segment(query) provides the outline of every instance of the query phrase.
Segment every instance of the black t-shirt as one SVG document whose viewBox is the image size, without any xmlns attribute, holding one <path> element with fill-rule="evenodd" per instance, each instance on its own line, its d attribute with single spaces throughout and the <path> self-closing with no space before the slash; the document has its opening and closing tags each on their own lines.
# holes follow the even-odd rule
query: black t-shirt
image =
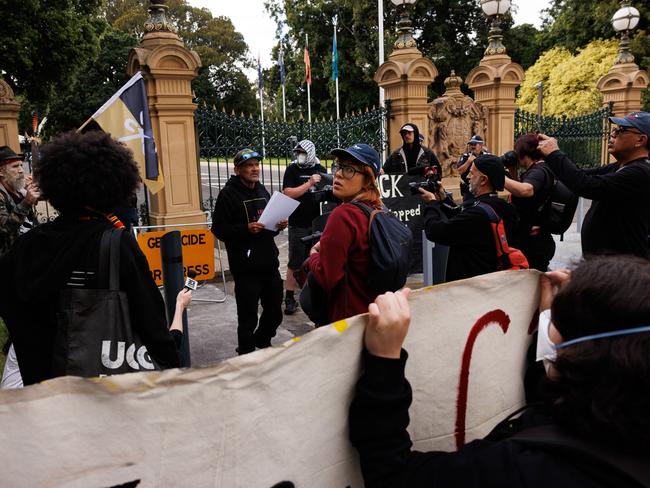
<svg viewBox="0 0 650 488">
<path fill-rule="evenodd" d="M 318 203 L 311 192 L 309 190 L 296 200 L 300 202 L 299 206 L 289 218 L 289 224 L 293 226 L 302 227 L 311 227 L 312 222 L 320 213 Z M 310 168 L 300 168 L 296 163 L 292 163 L 286 169 L 283 180 L 283 189 L 290 188 L 295 188 L 302 185 L 314 174 L 327 172 L 325 168 L 318 164 Z"/>
<path fill-rule="evenodd" d="M 516 208 L 519 214 L 520 220 L 519 231 L 528 234 L 532 226 L 540 225 L 541 221 L 541 214 L 539 210 L 546 200 L 551 189 L 552 181 L 549 171 L 541 166 L 545 164 L 543 161 L 534 164 L 521 176 L 520 181 L 532 185 L 534 192 L 533 196 L 525 198 L 512 196 L 512 203 Z"/>
</svg>

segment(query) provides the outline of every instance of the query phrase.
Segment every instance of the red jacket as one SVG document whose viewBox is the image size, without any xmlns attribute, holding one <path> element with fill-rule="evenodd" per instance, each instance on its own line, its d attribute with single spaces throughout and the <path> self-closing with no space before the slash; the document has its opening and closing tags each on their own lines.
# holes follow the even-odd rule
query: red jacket
<svg viewBox="0 0 650 488">
<path fill-rule="evenodd" d="M 366 312 L 369 304 L 373 302 L 377 295 L 368 288 L 367 281 L 369 262 L 369 244 L 368 240 L 369 218 L 360 208 L 350 204 L 343 204 L 334 209 L 328 220 L 320 240 L 320 252 L 312 254 L 309 259 L 308 264 L 317 281 L 329 295 L 329 317 L 332 322 Z M 347 265 L 347 283 L 345 278 Z"/>
</svg>

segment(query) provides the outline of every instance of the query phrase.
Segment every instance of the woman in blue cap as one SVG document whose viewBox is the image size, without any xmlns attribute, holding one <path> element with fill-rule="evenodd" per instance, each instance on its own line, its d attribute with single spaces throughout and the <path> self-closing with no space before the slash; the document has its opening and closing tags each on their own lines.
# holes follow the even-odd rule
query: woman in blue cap
<svg viewBox="0 0 650 488">
<path fill-rule="evenodd" d="M 382 205 L 376 179 L 380 169 L 380 161 L 378 153 L 368 144 L 355 144 L 346 149 L 338 148 L 331 151 L 336 160 L 333 188 L 334 196 L 344 202 L 332 211 L 320 240 L 312 249 L 306 265 L 328 296 L 328 317 L 331 322 L 366 312 L 368 306 L 378 295 L 369 288 L 367 280 L 370 259 L 368 235 L 369 227 L 369 219 L 363 209 L 349 202 L 360 202 L 373 209 L 381 209 Z"/>
</svg>

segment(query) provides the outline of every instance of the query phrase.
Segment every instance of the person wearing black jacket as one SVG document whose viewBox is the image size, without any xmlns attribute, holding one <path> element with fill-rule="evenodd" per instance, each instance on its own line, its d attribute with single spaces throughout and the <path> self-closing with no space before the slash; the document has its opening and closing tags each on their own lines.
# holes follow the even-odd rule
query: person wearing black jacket
<svg viewBox="0 0 650 488">
<path fill-rule="evenodd" d="M 461 155 L 457 163 L 456 167 L 461 179 L 460 186 L 460 190 L 464 200 L 468 201 L 473 198 L 471 193 L 469 190 L 469 171 L 473 162 L 479 155 L 490 154 L 484 147 L 485 143 L 484 139 L 478 135 L 473 135 L 467 143 L 467 151 Z"/>
<path fill-rule="evenodd" d="M 546 162 L 556 175 L 571 191 L 580 196 L 592 200 L 591 206 L 585 217 L 581 232 L 582 254 L 587 258 L 594 255 L 607 253 L 630 254 L 650 259 L 650 248 L 648 238 L 650 231 L 650 197 L 648 193 L 650 186 L 650 112 L 634 112 L 623 118 L 610 117 L 610 121 L 618 126 L 611 131 L 608 143 L 608 152 L 616 159 L 616 163 L 592 169 L 581 170 L 560 151 L 556 139 L 540 134 L 539 149 L 544 154 Z"/>
<path fill-rule="evenodd" d="M 411 439 L 407 430 L 412 392 L 403 372 L 408 355 L 402 347 L 410 322 L 408 289 L 379 296 L 369 307 L 369 319 L 365 331 L 362 375 L 357 384 L 349 415 L 349 436 L 360 457 L 365 488 L 507 487 L 645 487 L 650 476 L 647 453 L 650 446 L 650 429 L 646 414 L 650 406 L 647 378 L 650 368 L 650 328 L 647 323 L 650 312 L 647 290 L 650 286 L 650 262 L 636 257 L 610 256 L 584 262 L 571 273 L 565 270 L 542 274 L 540 316 L 551 316 L 551 321 L 540 319 L 540 331 L 546 331 L 538 350 L 548 367 L 545 402 L 526 410 L 520 418 L 503 420 L 486 438 L 472 441 L 455 452 L 413 452 Z"/>
<path fill-rule="evenodd" d="M 498 197 L 496 192 L 504 187 L 505 171 L 501 158 L 491 155 L 483 155 L 475 160 L 470 170 L 469 187 L 476 200 L 459 207 L 442 187 L 437 195 L 420 188 L 424 200 L 428 202 L 424 214 L 424 227 L 426 236 L 430 241 L 444 245 L 450 246 L 447 264 L 446 281 L 458 280 L 496 271 L 498 264 L 496 244 L 489 217 L 478 205 L 479 201 L 489 205 L 503 221 L 509 243 L 514 233 L 519 219 L 513 206 Z"/>
<path fill-rule="evenodd" d="M 421 144 L 419 129 L 414 123 L 407 123 L 401 127 L 400 132 L 403 142 L 402 147 L 392 153 L 388 158 L 382 167 L 383 173 L 387 174 L 404 173 L 417 166 L 428 167 L 435 167 L 438 175 L 442 177 L 442 169 L 436 156 L 431 149 Z"/>
<path fill-rule="evenodd" d="M 288 225 L 287 219 L 277 223 L 278 231 L 267 230 L 258 220 L 270 199 L 269 193 L 259 180 L 261 155 L 250 149 L 243 149 L 237 153 L 234 159 L 234 174 L 219 193 L 213 214 L 212 233 L 225 243 L 231 272 L 235 283 L 235 297 L 237 306 L 238 326 L 238 354 L 242 355 L 254 351 L 256 347 L 260 348 L 269 347 L 283 316 L 281 307 L 283 291 L 283 286 L 279 271 L 278 249 L 274 240 L 275 236 Z M 258 305 L 261 301 L 263 311 L 258 323 Z"/>
<path fill-rule="evenodd" d="M 72 132 L 61 135 L 42 148 L 40 160 L 34 165 L 34 176 L 44 196 L 60 214 L 55 220 L 36 227 L 17 240 L 12 250 L 0 259 L 0 312 L 9 330 L 25 386 L 64 374 L 55 368 L 54 357 L 65 353 L 57 340 L 61 325 L 57 316 L 60 291 L 71 288 L 95 289 L 101 235 L 113 226 L 122 229 L 123 225 L 111 212 L 126 204 L 140 182 L 137 166 L 130 151 L 104 132 L 92 131 L 83 134 Z M 163 299 L 152 277 L 145 257 L 131 233 L 122 231 L 120 243 L 120 289 L 128 298 L 131 326 L 142 341 L 152 359 L 162 368 L 179 367 L 178 345 L 168 327 Z"/>
<path fill-rule="evenodd" d="M 523 252 L 529 263 L 530 268 L 544 272 L 548 270 L 548 266 L 555 253 L 556 246 L 553 237 L 548 229 L 544 227 L 543 222 L 544 211 L 554 183 L 553 175 L 544 162 L 541 152 L 537 149 L 538 143 L 537 134 L 529 133 L 519 137 L 515 143 L 515 149 L 518 161 L 526 170 L 517 181 L 506 176 L 505 187 L 511 194 L 511 203 L 516 208 L 520 220 L 513 240 L 509 243 Z"/>
</svg>

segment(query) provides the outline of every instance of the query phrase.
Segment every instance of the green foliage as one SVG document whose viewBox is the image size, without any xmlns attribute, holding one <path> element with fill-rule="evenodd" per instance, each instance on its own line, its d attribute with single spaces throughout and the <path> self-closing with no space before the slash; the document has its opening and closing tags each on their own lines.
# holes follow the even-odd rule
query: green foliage
<svg viewBox="0 0 650 488">
<path fill-rule="evenodd" d="M 50 0 L 46 2 L 38 0 L 0 0 L 0 12 L 3 12 L 0 36 L 0 72 L 17 94 L 27 96 L 31 103 L 43 106 L 47 104 L 52 94 L 66 87 L 84 65 L 84 60 L 95 57 L 99 49 L 99 37 L 106 24 L 97 16 L 100 0 Z"/>
<path fill-rule="evenodd" d="M 598 40 L 592 42 L 574 56 L 566 49 L 559 47 L 554 48 L 543 54 L 533 66 L 526 71 L 526 77 L 520 88 L 518 99 L 518 106 L 526 111 L 537 112 L 537 89 L 534 85 L 539 81 L 543 81 L 544 103 L 543 114 L 548 115 L 562 115 L 573 116 L 593 112 L 602 106 L 602 96 L 596 87 L 597 80 L 608 72 L 613 63 L 617 50 L 618 43 L 614 40 L 602 41 Z"/>
<path fill-rule="evenodd" d="M 543 82 L 543 89 L 544 99 L 547 100 L 549 95 L 549 78 L 551 73 L 554 68 L 572 57 L 571 53 L 566 48 L 556 47 L 546 52 L 539 57 L 535 64 L 530 67 L 525 73 L 525 78 L 520 86 L 518 95 L 517 104 L 519 108 L 531 112 L 536 112 L 537 108 L 537 99 L 538 89 L 534 86 L 539 82 Z"/>
</svg>

